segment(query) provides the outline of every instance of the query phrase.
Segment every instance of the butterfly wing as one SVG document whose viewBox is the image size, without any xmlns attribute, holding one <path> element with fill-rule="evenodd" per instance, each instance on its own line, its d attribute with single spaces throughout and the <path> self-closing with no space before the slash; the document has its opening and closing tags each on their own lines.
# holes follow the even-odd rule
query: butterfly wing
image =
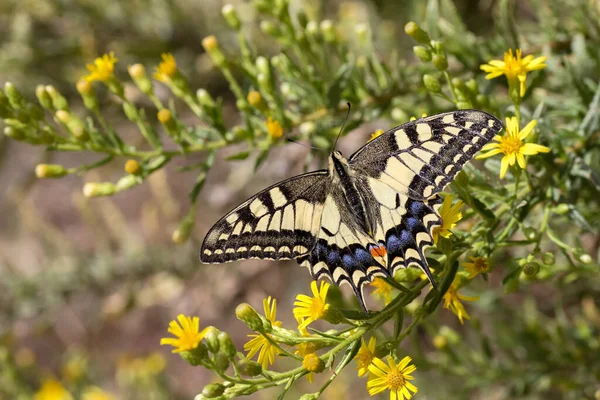
<svg viewBox="0 0 600 400">
<path fill-rule="evenodd" d="M 440 192 L 456 175 L 469 160 L 502 129 L 501 121 L 486 112 L 474 110 L 460 110 L 430 116 L 406 123 L 387 132 L 365 145 L 349 158 L 349 162 L 359 173 L 379 180 L 393 188 L 399 193 L 416 200 L 424 200 Z"/>
<path fill-rule="evenodd" d="M 473 156 L 502 129 L 501 121 L 491 115 L 477 110 L 460 110 L 424 118 L 404 124 L 385 133 L 360 149 L 350 157 L 349 163 L 356 172 L 361 186 L 368 199 L 366 203 L 373 222 L 373 239 L 385 248 L 385 254 L 376 259 L 388 268 L 389 274 L 393 275 L 399 268 L 415 265 L 425 272 L 430 281 L 434 283 L 424 254 L 427 247 L 433 245 L 433 231 L 443 223 L 440 215 L 441 199 L 437 194 L 447 185 Z"/>
<path fill-rule="evenodd" d="M 290 259 L 308 253 L 314 246 L 328 190 L 328 171 L 321 170 L 294 177 L 276 184 L 255 195 L 227 214 L 212 227 L 204 240 L 200 253 L 200 260 L 205 263 L 220 263 L 249 258 L 272 259 Z"/>
</svg>

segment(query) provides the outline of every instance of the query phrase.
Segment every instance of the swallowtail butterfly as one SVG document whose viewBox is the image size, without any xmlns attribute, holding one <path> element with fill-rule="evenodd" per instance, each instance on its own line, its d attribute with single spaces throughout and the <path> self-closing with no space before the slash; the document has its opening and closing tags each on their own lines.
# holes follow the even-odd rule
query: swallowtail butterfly
<svg viewBox="0 0 600 400">
<path fill-rule="evenodd" d="M 433 229 L 442 225 L 439 211 L 442 202 L 439 193 L 474 155 L 502 129 L 501 122 L 491 114 L 475 110 L 459 110 L 430 116 L 409 122 L 388 131 L 365 145 L 347 159 L 337 150 L 330 155 L 328 168 L 292 177 L 261 191 L 228 213 L 211 228 L 203 243 L 199 258 L 204 263 L 221 263 L 250 258 L 279 260 L 294 259 L 308 268 L 313 278 L 327 277 L 338 285 L 345 283 L 351 286 L 364 310 L 363 287 L 377 276 L 390 277 L 400 268 L 417 266 L 434 282 L 425 257 L 425 249 L 433 244 Z"/>
</svg>

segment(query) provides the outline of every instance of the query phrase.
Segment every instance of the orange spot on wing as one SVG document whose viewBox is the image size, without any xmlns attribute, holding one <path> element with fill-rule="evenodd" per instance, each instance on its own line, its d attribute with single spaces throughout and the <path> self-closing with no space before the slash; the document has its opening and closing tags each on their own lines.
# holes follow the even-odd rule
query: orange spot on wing
<svg viewBox="0 0 600 400">
<path fill-rule="evenodd" d="M 379 246 L 375 246 L 371 247 L 370 252 L 373 257 L 379 257 L 383 258 L 386 256 L 387 252 L 386 248 L 382 245 L 377 245 Z"/>
</svg>

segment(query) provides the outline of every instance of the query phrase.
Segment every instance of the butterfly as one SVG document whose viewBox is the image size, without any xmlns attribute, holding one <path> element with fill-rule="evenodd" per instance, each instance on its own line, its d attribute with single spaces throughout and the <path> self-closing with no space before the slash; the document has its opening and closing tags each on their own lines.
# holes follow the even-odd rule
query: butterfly
<svg viewBox="0 0 600 400">
<path fill-rule="evenodd" d="M 329 157 L 328 169 L 301 174 L 273 185 L 253 196 L 220 219 L 208 232 L 200 251 L 200 260 L 204 263 L 221 263 L 250 258 L 278 260 L 296 259 L 299 264 L 308 268 L 313 279 L 328 278 L 337 285 L 348 284 L 356 295 L 362 308 L 368 313 L 364 300 L 363 287 L 377 277 L 392 277 L 398 269 L 413 266 L 420 268 L 435 286 L 425 255 L 425 249 L 433 244 L 433 231 L 443 223 L 439 213 L 442 201 L 439 194 L 473 156 L 503 128 L 499 119 L 485 112 L 476 110 L 459 110 L 425 117 L 391 129 L 368 143 L 346 159 L 337 149 Z"/>
</svg>

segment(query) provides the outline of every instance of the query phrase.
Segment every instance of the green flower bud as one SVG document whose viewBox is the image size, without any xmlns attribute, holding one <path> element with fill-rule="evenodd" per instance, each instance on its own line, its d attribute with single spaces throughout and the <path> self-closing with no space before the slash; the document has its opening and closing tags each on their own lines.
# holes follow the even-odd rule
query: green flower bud
<svg viewBox="0 0 600 400">
<path fill-rule="evenodd" d="M 220 67 L 224 65 L 226 61 L 225 57 L 222 51 L 219 46 L 218 42 L 215 36 L 211 35 L 206 37 L 202 41 L 202 45 L 205 50 L 209 55 L 213 61 L 215 65 Z"/>
<path fill-rule="evenodd" d="M 78 140 L 83 141 L 87 140 L 88 136 L 85 126 L 82 120 L 75 116 L 64 110 L 58 110 L 55 114 L 56 119 L 66 126 L 69 132 Z"/>
<path fill-rule="evenodd" d="M 394 121 L 401 122 L 405 122 L 409 120 L 409 118 L 407 114 L 401 109 L 397 107 L 394 107 L 391 112 L 391 117 Z"/>
<path fill-rule="evenodd" d="M 130 121 L 134 121 L 135 122 L 139 117 L 137 108 L 131 103 L 129 102 L 124 102 L 123 105 L 123 109 L 126 116 Z"/>
<path fill-rule="evenodd" d="M 249 377 L 257 376 L 261 374 L 263 369 L 260 363 L 247 359 L 243 359 L 236 363 L 238 369 L 240 373 L 246 376 L 251 376 Z"/>
<path fill-rule="evenodd" d="M 229 335 L 225 332 L 220 332 L 218 335 L 218 339 L 220 351 L 224 354 L 229 357 L 232 361 L 237 353 L 237 350 L 232 340 Z"/>
<path fill-rule="evenodd" d="M 478 94 L 479 90 L 478 84 L 477 80 L 473 79 L 469 79 L 465 84 L 465 85 L 472 94 Z"/>
<path fill-rule="evenodd" d="M 219 351 L 220 346 L 218 337 L 219 331 L 217 328 L 211 327 L 213 328 L 209 329 L 204 338 L 206 342 L 209 351 L 214 354 L 218 353 Z"/>
<path fill-rule="evenodd" d="M 3 131 L 6 136 L 16 140 L 21 140 L 25 138 L 25 135 L 23 131 L 14 127 L 8 126 L 6 126 Z"/>
<path fill-rule="evenodd" d="M 105 182 L 103 183 L 86 183 L 83 187 L 83 193 L 85 197 L 92 197 L 109 196 L 115 193 L 116 189 L 115 185 L 109 182 Z"/>
<path fill-rule="evenodd" d="M 442 71 L 446 71 L 448 68 L 448 64 L 447 60 L 445 56 L 441 54 L 436 54 L 432 56 L 432 61 L 434 65 L 438 70 Z"/>
<path fill-rule="evenodd" d="M 32 103 L 28 103 L 26 106 L 26 113 L 33 119 L 37 121 L 41 121 L 44 117 L 44 113 L 43 109 L 36 105 Z"/>
<path fill-rule="evenodd" d="M 423 77 L 423 82 L 428 91 L 432 93 L 437 94 L 441 93 L 441 85 L 438 79 L 434 76 L 429 74 L 425 74 Z"/>
<path fill-rule="evenodd" d="M 221 11 L 224 18 L 227 23 L 232 29 L 239 30 L 241 26 L 240 20 L 238 15 L 233 5 L 229 4 L 227 4 L 222 7 Z"/>
<path fill-rule="evenodd" d="M 431 51 L 427 47 L 421 46 L 414 46 L 413 49 L 414 54 L 423 62 L 427 62 L 431 61 L 432 57 Z"/>
<path fill-rule="evenodd" d="M 62 165 L 54 164 L 38 164 L 35 169 L 35 173 L 38 178 L 58 178 L 66 175 L 68 171 Z"/>
<path fill-rule="evenodd" d="M 145 67 L 141 64 L 135 64 L 128 67 L 128 71 L 131 77 L 134 81 L 136 85 L 142 93 L 149 95 L 153 94 L 153 88 L 152 83 L 145 71 Z"/>
<path fill-rule="evenodd" d="M 304 394 L 298 399 L 301 400 L 317 400 L 320 396 L 320 394 L 318 393 L 307 393 L 309 394 Z"/>
<path fill-rule="evenodd" d="M 323 371 L 325 367 L 325 364 L 316 353 L 309 353 L 304 356 L 302 364 L 304 368 L 310 372 L 319 373 Z"/>
<path fill-rule="evenodd" d="M 23 97 L 14 85 L 10 82 L 6 82 L 4 87 L 4 91 L 12 107 L 16 109 L 23 108 L 25 103 Z"/>
<path fill-rule="evenodd" d="M 202 395 L 207 398 L 211 399 L 221 395 L 223 394 L 225 390 L 225 386 L 221 384 L 217 383 L 213 384 L 210 384 L 204 387 L 202 391 Z"/>
<path fill-rule="evenodd" d="M 542 260 L 545 265 L 554 265 L 555 261 L 555 257 L 553 253 L 549 252 L 545 252 L 542 257 Z"/>
<path fill-rule="evenodd" d="M 60 94 L 53 86 L 49 85 L 48 84 L 45 88 L 47 93 L 48 93 L 52 100 L 52 104 L 54 109 L 59 110 L 63 110 L 68 111 L 69 107 L 68 108 L 68 103 L 65 97 Z"/>
<path fill-rule="evenodd" d="M 398 282 L 412 282 L 418 278 L 420 276 L 421 272 L 419 269 L 415 268 L 404 268 L 406 269 L 401 269 L 396 272 L 394 276 L 394 280 Z"/>
<path fill-rule="evenodd" d="M 201 88 L 202 89 L 197 89 L 196 96 L 200 105 L 207 108 L 211 108 L 215 107 L 215 103 L 214 100 L 210 94 L 207 90 Z"/>
<path fill-rule="evenodd" d="M 569 212 L 570 208 L 570 206 L 569 205 L 565 203 L 560 203 L 562 204 L 558 204 L 553 210 L 554 213 L 559 215 L 563 215 Z"/>
<path fill-rule="evenodd" d="M 331 145 L 330 141 L 322 136 L 316 135 L 314 135 L 311 139 L 313 144 L 318 148 L 323 149 L 328 149 Z"/>
<path fill-rule="evenodd" d="M 360 42 L 363 46 L 367 44 L 370 38 L 370 30 L 367 24 L 361 23 L 355 26 L 355 32 Z"/>
<path fill-rule="evenodd" d="M 528 240 L 534 240 L 537 238 L 538 234 L 537 230 L 531 227 L 525 227 L 523 230 L 523 232 L 525 236 Z"/>
<path fill-rule="evenodd" d="M 589 254 L 585 253 L 584 249 L 580 248 L 573 249 L 573 253 L 576 259 L 580 262 L 584 264 L 589 264 L 593 261 L 591 256 Z"/>
<path fill-rule="evenodd" d="M 234 139 L 238 138 L 240 139 L 247 138 L 248 136 L 248 131 L 243 127 L 239 125 L 237 125 L 232 128 L 233 138 Z"/>
<path fill-rule="evenodd" d="M 251 330 L 255 332 L 259 332 L 263 331 L 263 326 L 261 318 L 253 307 L 247 303 L 242 303 L 236 307 L 235 314 L 236 312 L 236 317 L 246 324 Z"/>
<path fill-rule="evenodd" d="M 39 102 L 42 107 L 49 110 L 53 110 L 52 100 L 46 89 L 43 85 L 38 85 L 35 92 L 37 98 Z"/>
<path fill-rule="evenodd" d="M 337 34 L 336 29 L 332 21 L 330 20 L 323 20 L 320 24 L 320 28 L 323 35 L 324 40 L 327 42 L 332 43 L 336 41 L 337 39 Z"/>
<path fill-rule="evenodd" d="M 299 127 L 299 131 L 302 136 L 308 136 L 316 132 L 316 125 L 313 121 L 309 121 L 302 123 Z"/>
<path fill-rule="evenodd" d="M 129 174 L 119 179 L 115 186 L 117 191 L 121 191 L 129 189 L 137 185 L 142 182 L 141 178 L 137 176 Z"/>
<path fill-rule="evenodd" d="M 525 276 L 530 277 L 534 277 L 539 272 L 540 268 L 540 266 L 538 262 L 534 260 L 531 261 L 526 263 L 523 267 L 523 272 Z"/>
<path fill-rule="evenodd" d="M 432 40 L 430 43 L 430 44 L 436 53 L 442 53 L 444 50 L 443 43 L 439 41 Z"/>
<path fill-rule="evenodd" d="M 270 36 L 275 37 L 273 38 L 278 38 L 282 36 L 282 32 L 280 26 L 275 24 L 272 22 L 267 20 L 263 20 L 262 22 L 261 20 L 260 27 L 261 31 Z"/>
<path fill-rule="evenodd" d="M 228 369 L 230 364 L 230 360 L 225 354 L 221 353 L 216 353 L 214 357 L 214 362 L 215 370 L 219 372 L 223 372 Z"/>
<path fill-rule="evenodd" d="M 176 244 L 182 244 L 188 239 L 195 224 L 195 213 L 190 212 L 186 217 L 182 219 L 178 227 L 172 234 L 172 242 Z"/>
<path fill-rule="evenodd" d="M 236 107 L 241 111 L 247 111 L 249 110 L 249 106 L 248 102 L 242 99 L 237 99 L 236 102 Z"/>
<path fill-rule="evenodd" d="M 197 347 L 191 350 L 182 352 L 179 353 L 182 358 L 192 366 L 197 366 L 209 360 L 208 349 L 204 343 L 199 343 Z"/>
<path fill-rule="evenodd" d="M 489 99 L 486 95 L 482 94 L 478 94 L 476 97 L 476 102 L 480 105 L 484 107 L 487 107 L 489 104 Z"/>
<path fill-rule="evenodd" d="M 421 29 L 417 23 L 411 21 L 406 24 L 404 28 L 405 32 L 415 40 L 420 43 L 425 44 L 429 44 L 430 40 L 429 36 L 426 32 Z"/>
<path fill-rule="evenodd" d="M 305 32 L 306 30 L 306 35 L 315 38 L 320 34 L 319 24 L 315 21 L 309 21 L 306 25 Z"/>
<path fill-rule="evenodd" d="M 468 109 L 472 108 L 472 106 L 470 102 L 466 101 L 458 101 L 456 104 L 457 108 L 460 109 Z"/>
<path fill-rule="evenodd" d="M 339 324 L 345 321 L 347 321 L 346 320 L 341 311 L 337 309 L 331 308 L 329 308 L 323 317 L 323 319 L 332 324 Z"/>
</svg>

